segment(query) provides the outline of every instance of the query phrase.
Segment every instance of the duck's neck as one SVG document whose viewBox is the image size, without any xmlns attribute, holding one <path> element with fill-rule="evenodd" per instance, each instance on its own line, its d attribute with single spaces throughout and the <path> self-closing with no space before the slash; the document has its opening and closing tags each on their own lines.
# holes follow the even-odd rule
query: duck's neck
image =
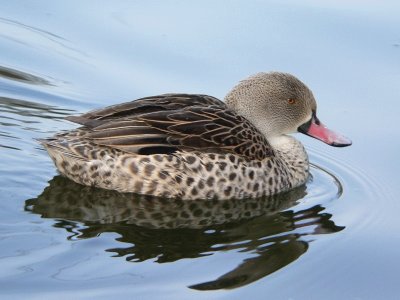
<svg viewBox="0 0 400 300">
<path fill-rule="evenodd" d="M 293 137 L 289 135 L 281 135 L 279 136 L 269 137 L 268 140 L 270 144 L 277 153 L 281 158 L 286 160 L 289 158 L 295 157 L 300 161 L 304 161 L 308 163 L 308 156 L 302 144 L 298 140 Z"/>
<path fill-rule="evenodd" d="M 309 172 L 309 167 L 308 156 L 302 144 L 297 140 L 293 137 L 288 135 L 279 135 L 281 136 L 269 137 L 268 140 L 274 149 L 277 157 L 285 166 L 289 173 L 293 174 L 294 181 L 299 183 L 303 183 L 307 180 Z"/>
<path fill-rule="evenodd" d="M 301 146 L 301 143 L 293 137 L 288 135 L 281 135 L 277 136 L 267 136 L 267 139 L 271 146 L 278 151 L 286 149 L 292 149 L 293 146 L 297 146 L 299 143 Z"/>
</svg>

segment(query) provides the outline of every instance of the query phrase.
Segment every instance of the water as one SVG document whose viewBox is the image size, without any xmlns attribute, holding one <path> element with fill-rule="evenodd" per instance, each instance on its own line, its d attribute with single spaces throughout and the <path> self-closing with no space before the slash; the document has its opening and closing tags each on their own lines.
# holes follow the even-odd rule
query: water
<svg viewBox="0 0 400 300">
<path fill-rule="evenodd" d="M 398 101 L 400 93 L 400 5 L 394 1 L 309 1 L 299 4 L 295 1 L 230 1 L 189 3 L 184 1 L 151 2 L 37 1 L 32 2 L 8 1 L 0 4 L 0 225 L 0 296 L 5 299 L 26 299 L 67 298 L 84 299 L 118 297 L 148 299 L 184 298 L 229 299 L 253 298 L 290 299 L 396 299 L 400 291 L 398 279 L 400 240 L 397 233 L 400 223 L 397 213 L 400 207 L 397 197 L 399 184 L 399 134 L 395 125 L 400 111 Z M 149 95 L 171 92 L 194 92 L 210 94 L 221 98 L 239 80 L 253 73 L 268 70 L 286 71 L 295 74 L 312 88 L 319 104 L 319 116 L 324 123 L 352 138 L 354 145 L 344 149 L 331 148 L 305 136 L 297 136 L 307 147 L 312 164 L 312 179 L 304 186 L 270 201 L 195 202 L 198 208 L 211 210 L 207 217 L 183 217 L 175 214 L 188 206 L 186 202 L 149 201 L 132 196 L 82 187 L 58 176 L 52 162 L 35 138 L 47 137 L 60 130 L 75 128 L 63 117 L 99 107 Z"/>
</svg>

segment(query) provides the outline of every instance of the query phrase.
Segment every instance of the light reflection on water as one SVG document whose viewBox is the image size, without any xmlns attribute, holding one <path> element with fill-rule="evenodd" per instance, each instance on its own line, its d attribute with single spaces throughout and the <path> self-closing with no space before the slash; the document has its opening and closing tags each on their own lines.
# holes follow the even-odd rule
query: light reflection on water
<svg viewBox="0 0 400 300">
<path fill-rule="evenodd" d="M 15 1 L 0 4 L 0 193 L 0 272 L 1 298 L 52 298 L 59 296 L 78 298 L 108 297 L 177 298 L 199 297 L 264 299 L 266 294 L 275 299 L 397 298 L 398 293 L 397 270 L 399 240 L 393 237 L 399 225 L 397 193 L 399 184 L 397 124 L 400 71 L 398 44 L 399 8 L 397 2 L 302 2 L 212 2 L 186 3 L 173 1 L 164 3 L 90 2 L 86 3 L 43 1 L 21 4 Z M 210 205 L 214 210 L 205 217 L 177 218 L 176 212 L 189 207 L 187 203 L 133 198 L 80 186 L 58 176 L 48 156 L 35 140 L 74 127 L 63 117 L 98 107 L 154 94 L 170 92 L 197 92 L 222 97 L 237 81 L 254 72 L 280 70 L 294 73 L 311 86 L 318 100 L 321 119 L 331 127 L 347 134 L 355 144 L 346 150 L 329 148 L 306 137 L 299 137 L 309 150 L 313 176 L 306 186 L 271 201 L 264 200 L 224 203 L 196 203 L 205 211 Z M 194 290 L 231 289 L 225 291 L 202 293 Z"/>
</svg>

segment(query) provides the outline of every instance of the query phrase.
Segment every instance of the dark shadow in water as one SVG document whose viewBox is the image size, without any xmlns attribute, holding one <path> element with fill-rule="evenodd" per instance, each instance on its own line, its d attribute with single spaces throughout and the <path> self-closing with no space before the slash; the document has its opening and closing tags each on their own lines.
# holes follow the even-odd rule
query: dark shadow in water
<svg viewBox="0 0 400 300">
<path fill-rule="evenodd" d="M 39 123 L 39 120 L 35 121 L 31 121 L 32 117 L 37 117 L 41 119 L 64 119 L 68 115 L 72 114 L 75 110 L 64 109 L 35 102 L 27 101 L 25 100 L 6 97 L 0 97 L 0 112 L 2 115 L 0 115 L 0 119 L 7 119 L 3 116 L 3 113 L 8 113 L 14 115 L 19 120 L 18 116 L 24 117 L 28 117 L 29 120 L 22 119 L 21 122 L 30 123 Z M 3 126 L 7 126 L 6 124 Z M 11 119 L 11 117 L 8 118 Z"/>
<path fill-rule="evenodd" d="M 50 82 L 40 77 L 24 72 L 15 69 L 9 68 L 2 66 L 0 66 L 0 77 L 3 77 L 10 80 L 15 80 L 20 81 L 26 83 L 38 85 L 52 85 Z"/>
<path fill-rule="evenodd" d="M 211 255 L 217 252 L 231 250 L 250 254 L 247 258 L 239 262 L 236 268 L 214 280 L 190 286 L 190 288 L 202 290 L 230 289 L 249 284 L 274 272 L 294 261 L 308 250 L 308 244 L 303 237 L 309 235 L 338 232 L 345 227 L 335 226 L 330 214 L 323 212 L 325 208 L 319 205 L 300 211 L 289 210 L 306 195 L 306 186 L 300 187 L 288 193 L 273 197 L 261 199 L 231 200 L 222 201 L 214 200 L 185 201 L 164 199 L 127 194 L 82 186 L 60 176 L 56 176 L 50 181 L 50 185 L 37 198 L 26 200 L 25 210 L 38 214 L 45 218 L 52 218 L 56 220 L 55 226 L 62 228 L 73 234 L 68 238 L 93 238 L 105 232 L 112 232 L 121 235 L 117 240 L 129 245 L 123 247 L 105 250 L 115 253 L 117 257 L 125 256 L 128 261 L 139 262 L 151 259 L 159 263 L 171 262 L 185 258 L 194 258 Z"/>
</svg>

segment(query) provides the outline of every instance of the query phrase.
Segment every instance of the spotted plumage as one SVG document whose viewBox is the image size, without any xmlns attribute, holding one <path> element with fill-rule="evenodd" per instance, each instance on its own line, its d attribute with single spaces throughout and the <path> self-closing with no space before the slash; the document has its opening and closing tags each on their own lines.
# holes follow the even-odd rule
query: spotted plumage
<svg viewBox="0 0 400 300">
<path fill-rule="evenodd" d="M 81 184 L 120 191 L 171 198 L 194 199 L 212 199 L 251 198 L 283 192 L 303 184 L 308 176 L 308 157 L 303 147 L 297 140 L 285 134 L 301 128 L 308 135 L 307 127 L 319 122 L 315 115 L 316 106 L 311 91 L 295 77 L 282 73 L 261 73 L 242 82 L 227 95 L 225 103 L 211 96 L 184 94 L 169 94 L 144 98 L 94 111 L 78 116 L 67 117 L 68 120 L 81 124 L 81 128 L 58 134 L 42 142 L 62 174 Z M 293 103 L 300 103 L 296 110 L 291 111 Z M 277 90 L 281 90 L 281 96 L 275 96 Z M 338 144 L 341 140 L 337 138 L 334 142 Z M 295 97 L 296 101 L 286 101 Z"/>
</svg>

